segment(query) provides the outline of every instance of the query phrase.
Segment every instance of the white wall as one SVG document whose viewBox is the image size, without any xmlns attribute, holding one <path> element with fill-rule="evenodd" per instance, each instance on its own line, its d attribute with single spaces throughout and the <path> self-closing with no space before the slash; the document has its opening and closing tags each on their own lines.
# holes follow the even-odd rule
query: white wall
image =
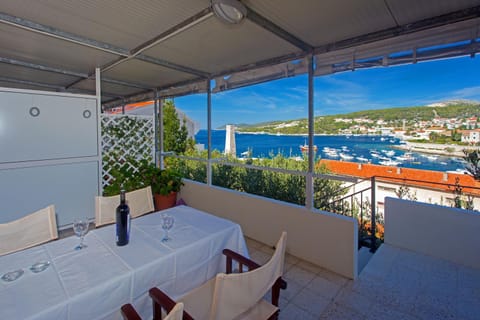
<svg viewBox="0 0 480 320">
<path fill-rule="evenodd" d="M 57 225 L 62 228 L 72 223 L 74 218 L 83 216 L 94 217 L 94 200 L 99 191 L 99 169 L 101 158 L 98 146 L 98 112 L 96 96 L 77 95 L 28 90 L 0 88 L 0 223 L 12 221 L 50 205 L 55 205 Z"/>
<path fill-rule="evenodd" d="M 469 267 L 480 268 L 480 213 L 461 209 L 404 200 L 387 197 L 385 201 L 385 243 L 398 247 L 414 251 L 458 263 Z"/>
<path fill-rule="evenodd" d="M 287 251 L 291 254 L 349 278 L 355 279 L 357 271 L 358 225 L 355 219 L 319 211 L 309 211 L 305 207 L 217 187 L 210 187 L 206 184 L 185 180 L 185 184 L 179 196 L 190 206 L 236 222 L 240 224 L 245 235 L 249 237 L 269 245 L 274 245 L 284 229 L 288 234 Z"/>
</svg>

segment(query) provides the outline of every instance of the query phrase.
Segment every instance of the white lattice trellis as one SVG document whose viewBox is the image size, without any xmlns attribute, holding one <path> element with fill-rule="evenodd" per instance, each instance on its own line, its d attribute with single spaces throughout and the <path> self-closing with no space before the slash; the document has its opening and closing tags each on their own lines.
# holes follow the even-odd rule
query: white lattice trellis
<svg viewBox="0 0 480 320">
<path fill-rule="evenodd" d="M 111 173 L 112 169 L 126 165 L 135 170 L 136 162 L 143 159 L 153 162 L 155 152 L 154 145 L 155 141 L 154 132 L 154 116 L 124 115 L 113 115 L 101 114 L 102 143 L 102 158 L 103 166 L 102 175 L 103 175 L 102 184 L 103 188 L 112 181 L 113 177 Z"/>
</svg>

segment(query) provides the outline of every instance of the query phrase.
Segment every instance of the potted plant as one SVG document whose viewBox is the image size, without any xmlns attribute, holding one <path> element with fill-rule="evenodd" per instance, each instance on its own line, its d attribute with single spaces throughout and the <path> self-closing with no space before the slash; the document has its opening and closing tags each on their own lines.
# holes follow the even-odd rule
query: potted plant
<svg viewBox="0 0 480 320">
<path fill-rule="evenodd" d="M 166 209 L 174 206 L 176 202 L 176 198 L 177 194 L 180 190 L 183 185 L 182 178 L 181 174 L 176 170 L 172 168 L 162 169 L 155 167 L 150 168 L 150 173 L 149 177 L 155 204 L 155 210 L 161 210 Z"/>
</svg>

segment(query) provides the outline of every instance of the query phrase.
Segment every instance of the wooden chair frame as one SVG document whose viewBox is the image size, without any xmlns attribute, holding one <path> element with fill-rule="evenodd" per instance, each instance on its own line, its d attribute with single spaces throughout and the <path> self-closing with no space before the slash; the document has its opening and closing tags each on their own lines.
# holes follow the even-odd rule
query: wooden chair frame
<svg viewBox="0 0 480 320">
<path fill-rule="evenodd" d="M 168 295 L 158 288 L 153 288 L 149 290 L 150 297 L 152 298 L 153 310 L 153 320 L 162 320 L 162 310 L 168 313 L 175 307 L 176 302 L 169 297 Z M 226 257 L 226 273 L 229 274 L 233 272 L 233 261 L 237 262 L 239 266 L 238 270 L 234 270 L 239 273 L 245 272 L 245 267 L 247 268 L 246 272 L 259 268 L 261 265 L 229 249 L 224 249 L 223 253 Z M 271 300 L 272 304 L 278 307 L 279 305 L 280 289 L 286 290 L 287 286 L 287 282 L 280 277 L 274 283 L 271 291 L 272 295 Z M 136 312 L 134 308 L 129 304 L 122 306 L 121 311 L 125 320 L 142 320 Z M 195 320 L 187 311 L 183 311 L 183 320 Z M 278 320 L 279 310 L 267 320 Z"/>
</svg>

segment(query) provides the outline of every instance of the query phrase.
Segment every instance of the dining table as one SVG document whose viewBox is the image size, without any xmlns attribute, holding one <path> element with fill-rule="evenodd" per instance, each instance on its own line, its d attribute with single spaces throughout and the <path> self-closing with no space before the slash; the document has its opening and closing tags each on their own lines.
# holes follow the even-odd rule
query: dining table
<svg viewBox="0 0 480 320">
<path fill-rule="evenodd" d="M 240 226 L 233 222 L 185 205 L 183 205 L 141 216 L 131 220 L 129 244 L 117 247 L 116 240 L 115 224 L 91 230 L 86 235 L 84 241 L 87 247 L 80 250 L 73 249 L 79 242 L 79 238 L 72 236 L 53 241 L 24 250 L 0 257 L 0 273 L 4 274 L 15 270 L 22 270 L 23 274 L 17 279 L 13 281 L 0 280 L 0 319 L 106 319 L 121 319 L 120 308 L 124 303 L 132 303 L 144 320 L 152 317 L 152 303 L 147 291 L 153 287 L 158 287 L 174 299 L 179 297 L 210 279 L 220 272 L 225 272 L 225 259 L 222 254 L 222 250 L 227 248 L 248 256 L 247 246 Z M 163 243 L 162 214 L 168 214 L 174 217 L 174 227 L 168 232 L 171 240 Z M 31 267 L 43 263 L 48 267 L 41 272 Z"/>
</svg>

